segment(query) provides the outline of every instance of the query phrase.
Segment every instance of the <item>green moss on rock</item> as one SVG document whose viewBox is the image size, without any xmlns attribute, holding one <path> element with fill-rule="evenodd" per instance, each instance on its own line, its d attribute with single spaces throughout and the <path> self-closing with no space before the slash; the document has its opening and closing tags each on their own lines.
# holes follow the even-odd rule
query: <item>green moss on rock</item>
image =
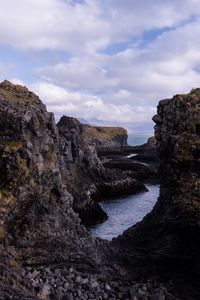
<svg viewBox="0 0 200 300">
<path fill-rule="evenodd" d="M 126 129 L 119 127 L 100 127 L 96 126 L 84 125 L 85 134 L 91 138 L 96 138 L 103 141 L 110 139 L 111 139 L 116 136 L 125 135 L 127 135 L 127 133 Z"/>
</svg>

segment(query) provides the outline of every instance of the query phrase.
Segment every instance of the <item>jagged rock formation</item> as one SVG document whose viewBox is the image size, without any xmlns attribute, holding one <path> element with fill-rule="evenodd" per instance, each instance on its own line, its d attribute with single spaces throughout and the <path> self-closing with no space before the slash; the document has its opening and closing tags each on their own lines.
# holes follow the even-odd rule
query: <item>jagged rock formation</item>
<svg viewBox="0 0 200 300">
<path fill-rule="evenodd" d="M 126 260 L 128 265 L 133 267 L 137 257 L 140 261 L 142 266 L 146 265 L 146 270 L 150 270 L 158 273 L 162 276 L 171 276 L 175 282 L 181 286 L 181 299 L 199 299 L 200 293 L 197 283 L 199 276 L 199 270 L 200 257 L 199 253 L 200 241 L 200 178 L 199 180 L 200 170 L 200 89 L 197 89 L 186 95 L 177 95 L 170 99 L 160 101 L 157 114 L 153 119 L 156 124 L 155 133 L 160 160 L 160 169 L 161 183 L 160 196 L 157 203 L 152 212 L 145 217 L 142 222 L 127 230 L 117 241 L 126 253 Z"/>
<path fill-rule="evenodd" d="M 103 164 L 106 168 L 114 169 L 118 169 L 120 173 L 122 171 L 124 172 L 129 176 L 136 179 L 146 183 L 147 182 L 159 182 L 158 174 L 157 172 L 157 168 L 158 167 L 153 164 L 151 164 L 141 163 L 131 158 L 116 158 L 118 157 L 110 159 Z"/>
<path fill-rule="evenodd" d="M 99 155 L 103 164 L 104 168 L 115 169 L 121 170 L 124 172 L 126 171 L 127 176 L 129 176 L 139 180 L 143 182 L 155 182 L 153 183 L 159 182 L 158 173 L 158 169 L 159 161 L 156 146 L 156 142 L 155 137 L 150 137 L 146 143 L 142 145 L 138 146 L 129 146 L 113 150 L 103 150 Z"/>
<path fill-rule="evenodd" d="M 82 221 L 86 225 L 92 225 L 103 221 L 107 216 L 100 206 L 97 202 L 106 197 L 110 197 L 139 192 L 140 191 L 145 191 L 145 188 L 142 183 L 132 178 L 126 174 L 120 173 L 115 170 L 108 170 L 104 168 L 97 154 L 96 145 L 85 131 L 85 125 L 83 125 L 77 120 L 71 117 L 63 116 L 57 125 L 59 132 L 60 167 L 63 180 L 66 185 L 68 191 L 70 191 L 73 196 L 73 208 L 79 215 Z M 113 129 L 112 127 L 112 132 L 117 132 Z"/>
<path fill-rule="evenodd" d="M 169 208 L 167 216 L 165 213 L 165 226 L 168 226 L 168 231 L 172 229 L 171 240 L 168 239 L 168 244 L 163 251 L 178 260 L 184 259 L 188 263 L 200 260 L 198 248 L 200 244 L 199 234 L 200 230 L 199 222 L 200 220 L 200 207 L 199 203 L 200 195 L 200 182 L 199 178 L 200 172 L 200 129 L 200 89 L 190 91 L 192 93 L 185 95 L 178 95 L 168 100 L 164 100 L 159 103 L 158 109 L 158 113 L 153 119 L 156 123 L 155 132 L 158 150 L 160 154 L 160 167 L 163 184 L 160 197 L 163 202 L 167 200 L 167 204 Z"/>
<path fill-rule="evenodd" d="M 80 220 L 72 208 L 73 198 L 68 192 L 64 184 L 60 170 L 60 159 L 59 148 L 60 142 L 57 128 L 52 114 L 47 112 L 45 107 L 37 96 L 30 92 L 24 87 L 16 86 L 6 81 L 0 84 L 0 217 L 0 238 L 2 255 L 1 260 L 3 273 L 10 273 L 8 266 L 13 266 L 17 268 L 23 263 L 27 265 L 53 264 L 65 261 L 78 264 L 80 260 L 90 267 L 101 264 L 101 257 L 98 253 L 98 242 L 88 235 L 85 228 L 80 224 Z"/>
<path fill-rule="evenodd" d="M 68 190 L 73 196 L 73 207 L 76 212 L 78 212 L 82 222 L 89 224 L 93 224 L 103 220 L 107 217 L 106 213 L 102 209 L 92 198 L 91 194 L 96 188 L 94 184 L 95 178 L 103 177 L 104 170 L 95 148 L 84 136 L 84 127 L 77 119 L 65 116 L 63 116 L 60 120 L 57 125 L 59 132 L 60 167 L 63 180 Z"/>
<path fill-rule="evenodd" d="M 61 168 L 63 172 L 63 176 L 67 177 L 72 176 L 79 171 L 85 172 L 87 168 L 88 176 L 101 175 L 103 167 L 95 149 L 93 145 L 89 143 L 89 139 L 86 139 L 84 135 L 84 126 L 76 119 L 71 117 L 63 116 L 60 120 L 57 125 L 59 132 L 59 143 L 61 164 Z M 67 173 L 65 173 L 67 167 Z M 82 174 L 80 174 L 80 179 Z"/>
<path fill-rule="evenodd" d="M 158 155 L 156 145 L 156 140 L 154 136 L 153 136 L 149 138 L 148 137 L 147 143 L 141 146 L 136 146 L 136 151 L 140 152 L 138 153 L 139 154 L 132 159 L 136 160 L 140 160 L 145 162 L 149 162 L 158 163 Z"/>
<path fill-rule="evenodd" d="M 126 129 L 119 127 L 98 127 L 87 125 L 83 125 L 84 127 L 84 134 L 90 141 L 93 145 L 95 145 L 98 151 L 109 150 L 113 150 L 117 149 L 118 150 L 123 147 L 127 147 L 127 139 L 128 137 Z"/>
</svg>

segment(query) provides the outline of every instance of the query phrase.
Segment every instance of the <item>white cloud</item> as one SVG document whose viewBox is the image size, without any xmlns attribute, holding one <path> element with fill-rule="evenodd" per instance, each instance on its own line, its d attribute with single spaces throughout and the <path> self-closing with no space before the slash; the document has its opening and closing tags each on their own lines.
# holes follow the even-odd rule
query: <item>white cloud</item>
<svg viewBox="0 0 200 300">
<path fill-rule="evenodd" d="M 68 63 L 60 63 L 50 66 L 43 67 L 38 70 L 41 74 L 44 74 L 44 78 L 49 81 L 53 80 L 54 83 L 61 84 L 69 88 L 82 89 L 98 89 L 114 87 L 117 85 L 117 79 L 110 77 L 106 66 L 108 62 L 108 58 L 104 55 L 94 54 L 92 55 L 83 55 L 76 57 L 71 58 Z"/>
<path fill-rule="evenodd" d="M 0 14 L 0 44 L 8 45 L 22 52 L 34 52 L 41 58 L 41 66 L 35 70 L 34 77 L 37 83 L 30 85 L 42 98 L 50 110 L 58 114 L 64 113 L 89 119 L 94 118 L 101 119 L 107 122 L 141 123 L 145 120 L 150 120 L 155 110 L 158 100 L 179 93 L 187 92 L 192 88 L 200 85 L 200 0 L 142 0 L 108 0 L 87 0 L 83 1 L 63 0 L 24 0 L 6 1 L 0 0 L 1 7 Z M 41 50 L 51 51 L 52 60 L 46 66 L 44 57 L 46 52 Z M 21 65 L 10 78 L 21 78 Z M 0 62 L 0 70 L 2 74 L 5 70 L 4 64 Z M 12 79 L 16 83 L 20 83 L 19 79 Z M 60 58 L 53 59 L 61 53 Z M 27 69 L 23 75 L 28 73 Z"/>
<path fill-rule="evenodd" d="M 86 50 L 88 51 L 94 48 L 104 46 L 107 42 L 107 38 L 104 34 L 107 30 L 107 22 L 102 20 L 95 5 L 90 4 L 80 5 L 82 4 L 70 5 L 68 1 L 56 0 L 37 0 L 33 1 L 29 0 L 9 0 L 7 1 L 0 1 L 1 6 L 0 15 L 0 24 L 1 28 L 0 37 L 1 43 L 24 49 L 62 49 L 74 53 Z"/>
<path fill-rule="evenodd" d="M 21 79 L 17 78 L 14 78 L 10 79 L 10 83 L 11 82 L 14 84 L 24 86 L 25 85 L 23 81 Z"/>
<path fill-rule="evenodd" d="M 159 98 L 171 96 L 175 93 L 183 93 L 200 84 L 200 74 L 196 69 L 200 64 L 200 20 L 182 26 L 169 32 L 165 32 L 150 44 L 147 48 L 142 50 L 133 48 L 111 56 L 97 54 L 73 57 L 68 63 L 61 63 L 45 67 L 40 70 L 49 81 L 75 90 L 91 90 L 101 95 L 106 102 L 108 101 L 114 104 L 126 103 L 133 106 L 138 105 L 149 105 L 149 101 L 155 106 Z"/>
<path fill-rule="evenodd" d="M 63 114 L 72 116 L 77 117 L 81 117 L 87 120 L 94 118 L 101 120 L 108 123 L 116 122 L 116 120 L 120 123 L 129 123 L 133 121 L 137 123 L 142 123 L 146 119 L 151 119 L 151 117 L 155 112 L 155 108 L 149 106 L 148 108 L 139 106 L 132 107 L 126 104 L 122 105 L 116 105 L 109 103 L 107 103 L 100 98 L 91 94 L 87 94 L 83 93 L 70 91 L 56 85 L 48 83 L 39 82 L 29 87 L 38 94 L 45 104 L 46 104 L 49 111 L 52 111 L 59 116 Z"/>
<path fill-rule="evenodd" d="M 0 36 L 1 43 L 24 49 L 60 49 L 68 51 L 74 54 L 84 52 L 91 53 L 98 49 L 103 48 L 115 42 L 119 42 L 126 41 L 128 37 L 135 37 L 141 35 L 143 31 L 147 30 L 178 26 L 181 22 L 186 21 L 200 10 L 200 3 L 196 0 L 178 0 L 174 1 L 170 0 L 164 2 L 159 0 L 145 0 L 141 1 L 137 0 L 128 0 L 122 1 L 110 0 L 112 1 L 87 0 L 82 3 L 73 3 L 72 1 L 56 0 L 14 0 L 16 1 L 9 0 L 5 1 L 1 0 L 0 21 L 0 25 L 1 29 Z"/>
</svg>

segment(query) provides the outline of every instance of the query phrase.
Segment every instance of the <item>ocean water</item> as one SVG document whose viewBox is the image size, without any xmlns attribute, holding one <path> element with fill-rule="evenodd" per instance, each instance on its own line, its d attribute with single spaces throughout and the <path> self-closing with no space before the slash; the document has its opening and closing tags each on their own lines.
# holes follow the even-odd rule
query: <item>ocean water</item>
<svg viewBox="0 0 200 300">
<path fill-rule="evenodd" d="M 95 235 L 103 239 L 109 240 L 122 234 L 124 230 L 125 230 L 143 219 L 144 216 L 151 211 L 157 201 L 159 194 L 159 185 L 146 184 L 147 189 L 148 187 L 149 192 L 140 193 L 133 195 L 118 198 L 110 200 L 106 200 L 101 203 L 100 204 L 103 209 L 108 215 L 108 219 L 103 223 L 89 228 L 89 231 Z"/>
<path fill-rule="evenodd" d="M 154 134 L 150 135 L 150 134 L 148 135 L 129 135 L 128 138 L 128 145 L 133 146 L 141 145 L 147 142 L 148 138 Z"/>
</svg>

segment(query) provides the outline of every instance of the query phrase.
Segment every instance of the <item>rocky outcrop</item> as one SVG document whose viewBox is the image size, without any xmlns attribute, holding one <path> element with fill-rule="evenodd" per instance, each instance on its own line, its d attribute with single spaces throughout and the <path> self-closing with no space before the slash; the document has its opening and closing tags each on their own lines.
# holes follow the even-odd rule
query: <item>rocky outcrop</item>
<svg viewBox="0 0 200 300">
<path fill-rule="evenodd" d="M 127 176 L 129 176 L 139 180 L 143 182 L 159 182 L 158 174 L 157 170 L 157 166 L 151 164 L 141 163 L 133 159 L 129 158 L 113 158 L 102 164 L 107 168 L 114 169 L 118 169 L 120 173 L 120 171 L 126 172 Z"/>
<path fill-rule="evenodd" d="M 102 163 L 105 168 L 114 169 L 122 170 L 124 172 L 126 171 L 127 176 L 140 180 L 143 182 L 152 182 L 156 183 L 159 182 L 158 169 L 159 162 L 158 155 L 156 147 L 156 141 L 154 137 L 150 137 L 147 142 L 148 143 L 138 146 L 129 146 L 122 149 L 115 149 L 115 151 L 111 150 L 104 150 L 99 153 Z"/>
<path fill-rule="evenodd" d="M 150 137 L 146 143 L 142 145 L 136 146 L 128 146 L 121 148 L 110 149 L 98 151 L 99 156 L 105 168 L 114 169 L 122 170 L 124 172 L 126 171 L 127 176 L 140 180 L 144 182 L 158 183 L 159 181 L 158 171 L 159 161 L 158 155 L 156 147 L 156 142 L 155 137 Z"/>
<path fill-rule="evenodd" d="M 134 156 L 132 159 L 141 161 L 148 162 L 158 163 L 158 155 L 156 145 L 156 141 L 155 137 L 149 137 L 147 143 L 143 145 L 142 145 L 138 152 L 139 152 L 138 155 Z M 138 150 L 138 148 L 140 147 L 136 146 L 136 150 Z"/>
<path fill-rule="evenodd" d="M 112 180 L 113 181 L 106 181 L 98 183 L 96 191 L 92 194 L 92 197 L 97 200 L 95 201 L 100 201 L 105 198 L 116 197 L 124 196 L 125 195 L 134 194 L 140 192 L 144 192 L 148 191 L 144 185 L 139 181 L 137 179 L 130 177 L 132 176 L 125 175 L 124 178 Z"/>
<path fill-rule="evenodd" d="M 101 175 L 103 167 L 95 149 L 94 145 L 91 144 L 89 138 L 86 138 L 84 132 L 84 126 L 76 119 L 71 117 L 63 116 L 57 124 L 59 132 L 59 141 L 60 157 L 61 169 L 63 173 L 63 176 L 68 177 L 74 176 L 76 172 L 73 170 L 80 171 L 86 173 L 87 168 L 87 176 Z M 81 179 L 82 178 L 82 174 L 80 174 Z"/>
<path fill-rule="evenodd" d="M 60 170 L 60 155 L 59 150 L 60 142 L 57 128 L 52 114 L 47 112 L 45 107 L 37 96 L 30 92 L 24 87 L 16 86 L 6 81 L 0 84 L 0 201 L 0 222 L 1 266 L 4 278 L 11 273 L 14 279 L 16 271 L 20 279 L 20 268 L 22 264 L 31 266 L 40 265 L 50 265 L 62 263 L 81 265 L 81 261 L 90 269 L 101 263 L 101 256 L 98 252 L 98 242 L 88 234 L 85 228 L 80 224 L 80 220 L 72 208 L 73 199 L 67 190 L 64 184 Z M 6 286 L 0 289 L 6 294 L 15 289 L 17 279 L 9 282 L 4 279 L 0 282 Z M 20 283 L 16 288 L 20 289 Z M 5 299 L 1 292 L 0 295 Z"/>
<path fill-rule="evenodd" d="M 200 239 L 200 207 L 199 203 L 200 195 L 199 166 L 200 150 L 200 89 L 197 89 L 186 95 L 177 95 L 170 99 L 160 101 L 157 115 L 152 119 L 156 122 L 155 133 L 160 160 L 160 166 L 161 186 L 159 199 L 152 212 L 145 217 L 142 222 L 127 230 L 117 241 L 126 253 L 126 264 L 134 268 L 137 256 L 137 266 L 139 260 L 142 266 L 146 265 L 145 269 L 152 273 L 157 274 L 161 277 L 165 274 L 165 279 L 172 277 L 180 292 L 180 284 L 181 286 L 181 299 L 199 299 L 200 291 L 195 283 L 198 279 L 200 269 L 199 268 L 200 257 L 199 253 Z"/>
<path fill-rule="evenodd" d="M 98 156 L 95 148 L 84 135 L 84 127 L 77 119 L 65 116 L 63 116 L 60 120 L 57 125 L 59 133 L 60 168 L 63 180 L 68 190 L 73 196 L 73 208 L 79 215 L 83 223 L 89 225 L 101 222 L 107 218 L 106 213 L 102 209 L 99 204 L 94 201 L 91 196 L 91 188 L 93 190 L 94 180 L 102 176 L 104 169 Z"/>
<path fill-rule="evenodd" d="M 60 167 L 64 183 L 73 196 L 73 208 L 79 215 L 83 223 L 88 226 L 101 222 L 108 217 L 97 202 L 105 198 L 124 195 L 146 190 L 143 184 L 137 180 L 133 176 L 114 170 L 107 170 L 102 164 L 97 154 L 96 144 L 92 140 L 90 136 L 85 131 L 85 125 L 83 125 L 77 120 L 71 117 L 63 116 L 60 120 L 57 125 L 59 132 Z M 112 132 L 116 133 L 118 129 L 111 128 Z M 106 134 L 110 129 L 105 129 Z"/>
<path fill-rule="evenodd" d="M 128 137 L 126 129 L 119 127 L 98 127 L 87 125 L 83 125 L 84 127 L 84 133 L 88 140 L 94 145 L 99 152 L 107 150 L 111 151 L 116 149 L 119 150 L 119 149 L 127 146 L 127 139 Z"/>
</svg>

